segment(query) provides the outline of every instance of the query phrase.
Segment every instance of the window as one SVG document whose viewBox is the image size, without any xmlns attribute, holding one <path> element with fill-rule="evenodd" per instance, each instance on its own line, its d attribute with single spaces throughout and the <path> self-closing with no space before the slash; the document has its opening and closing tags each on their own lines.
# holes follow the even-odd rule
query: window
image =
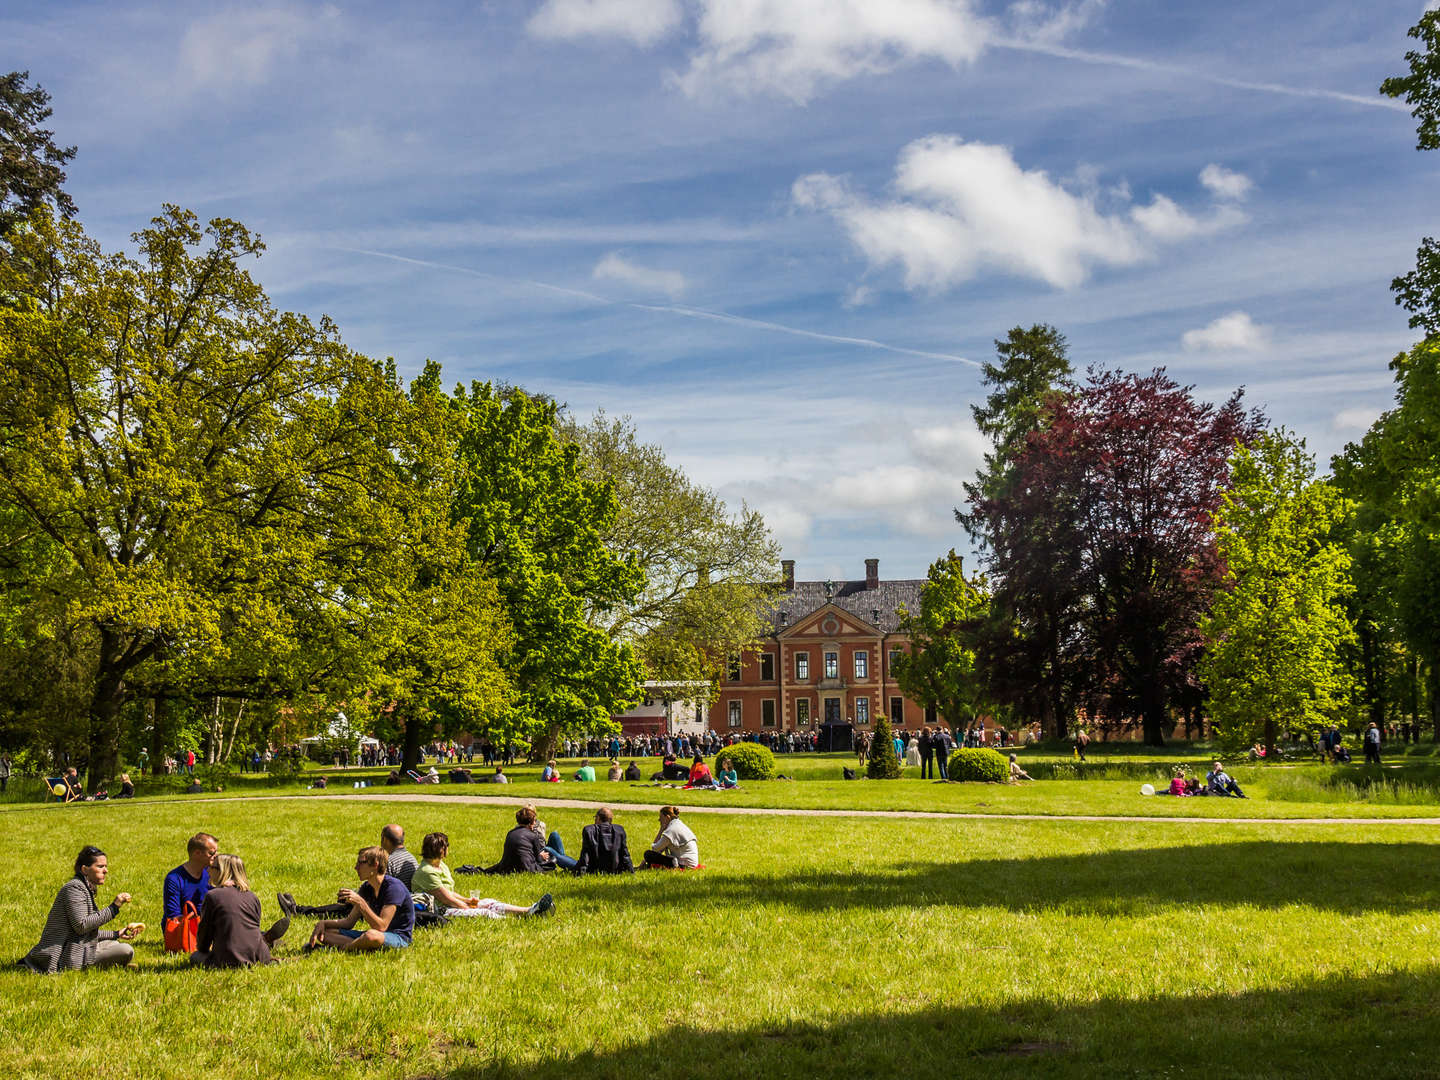
<svg viewBox="0 0 1440 1080">
<path fill-rule="evenodd" d="M 824 699 L 824 714 L 826 723 L 839 723 L 841 718 L 841 702 L 839 698 L 828 697 Z"/>
<path fill-rule="evenodd" d="M 741 727 L 742 719 L 742 706 L 741 701 L 733 700 L 728 703 L 728 725 L 732 728 L 737 728 Z"/>
<path fill-rule="evenodd" d="M 762 653 L 760 659 L 760 679 L 765 682 L 774 681 L 775 675 L 774 655 L 769 653 Z"/>
<path fill-rule="evenodd" d="M 933 726 L 938 723 L 938 713 L 936 707 L 932 705 L 928 705 L 925 709 L 925 724 Z"/>
<path fill-rule="evenodd" d="M 890 714 L 889 719 L 893 725 L 900 725 L 904 723 L 904 701 L 902 697 L 892 697 L 890 700 Z"/>
<path fill-rule="evenodd" d="M 855 716 L 857 725 L 868 725 L 870 722 L 869 699 L 865 697 L 855 698 Z"/>
<path fill-rule="evenodd" d="M 861 680 L 868 679 L 868 651 L 855 651 L 854 658 L 854 672 L 856 680 Z"/>
<path fill-rule="evenodd" d="M 810 719 L 810 699 L 798 699 L 796 702 L 796 713 L 797 723 L 802 726 L 808 726 Z"/>
<path fill-rule="evenodd" d="M 795 655 L 795 676 L 798 681 L 808 681 L 809 677 L 809 656 L 808 652 L 797 652 Z"/>
<path fill-rule="evenodd" d="M 762 712 L 761 723 L 763 727 L 776 727 L 776 702 L 772 699 L 766 699 L 761 702 L 761 710 Z"/>
<path fill-rule="evenodd" d="M 824 670 L 825 678 L 830 679 L 838 678 L 838 652 L 826 652 L 824 655 Z"/>
<path fill-rule="evenodd" d="M 741 659 L 737 656 L 733 656 L 728 659 L 727 673 L 728 681 L 733 682 L 739 682 L 741 679 Z"/>
<path fill-rule="evenodd" d="M 892 675 L 901 654 L 901 649 L 891 649 L 889 652 L 889 660 L 890 670 Z"/>
</svg>

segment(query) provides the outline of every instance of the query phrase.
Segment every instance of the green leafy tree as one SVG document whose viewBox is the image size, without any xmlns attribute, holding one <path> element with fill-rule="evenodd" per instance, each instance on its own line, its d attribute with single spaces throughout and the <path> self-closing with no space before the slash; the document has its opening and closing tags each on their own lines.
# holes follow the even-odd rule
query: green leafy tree
<svg viewBox="0 0 1440 1080">
<path fill-rule="evenodd" d="M 921 594 L 919 612 L 901 611 L 900 631 L 909 637 L 911 648 L 901 653 L 893 674 L 905 694 L 925 706 L 935 708 L 944 720 L 952 725 L 972 722 L 979 713 L 995 710 L 984 685 L 976 648 L 987 621 L 990 599 L 983 575 L 966 576 L 961 557 L 953 550 L 930 566 Z"/>
<path fill-rule="evenodd" d="M 872 779 L 896 779 L 901 777 L 902 769 L 893 746 L 894 735 L 888 717 L 884 714 L 877 714 L 874 719 L 874 724 L 866 766 L 867 776 Z"/>
<path fill-rule="evenodd" d="M 772 593 L 779 550 L 760 515 L 746 506 L 733 515 L 716 493 L 693 482 L 680 468 L 667 461 L 661 446 L 641 443 L 629 418 L 613 419 L 601 411 L 584 425 L 563 417 L 562 435 L 581 449 L 579 464 L 587 480 L 611 485 L 615 500 L 615 517 L 600 535 L 609 553 L 644 572 L 643 583 L 626 603 L 587 604 L 587 617 L 617 642 L 632 642 L 650 678 L 664 680 L 719 680 L 718 659 L 740 653 L 766 631 L 763 601 Z"/>
<path fill-rule="evenodd" d="M 610 727 L 610 716 L 637 701 L 643 671 L 630 642 L 612 636 L 604 622 L 636 601 L 645 586 L 645 576 L 634 553 L 617 555 L 604 542 L 620 511 L 612 481 L 586 478 L 579 445 L 559 437 L 556 403 L 514 388 L 500 390 L 488 383 L 474 383 L 468 391 L 458 387 L 452 401 L 461 418 L 454 517 L 466 524 L 466 544 L 471 560 L 494 581 L 514 639 L 502 662 L 514 691 L 504 724 L 507 732 L 526 741 L 543 740 L 552 730 L 597 731 Z"/>
<path fill-rule="evenodd" d="M 1348 716 L 1353 686 L 1342 652 L 1355 636 L 1343 604 L 1352 587 L 1349 575 L 1351 558 L 1334 536 L 1352 508 L 1333 484 L 1314 478 L 1314 464 L 1302 441 L 1281 430 L 1265 434 L 1251 447 L 1238 449 L 1231 461 L 1231 484 L 1217 515 L 1217 542 L 1226 565 L 1225 582 L 1202 626 L 1209 645 L 1199 671 L 1208 688 L 1215 730 L 1222 743 L 1233 749 L 1251 745 L 1260 738 L 1273 749 L 1279 730 L 1313 732 Z"/>
<path fill-rule="evenodd" d="M 1431 9 L 1407 33 L 1424 44 L 1424 51 L 1410 50 L 1405 57 L 1410 67 L 1409 75 L 1390 77 L 1381 84 L 1380 91 L 1387 96 L 1404 99 L 1413 106 L 1412 114 L 1417 122 L 1417 151 L 1440 149 L 1440 9 Z M 1440 245 L 1433 237 L 1424 237 L 1417 252 L 1415 269 L 1393 280 L 1391 288 L 1396 293 L 1396 303 L 1411 312 L 1410 326 L 1430 336 L 1440 334 Z"/>
<path fill-rule="evenodd" d="M 52 131 L 40 127 L 53 111 L 48 107 L 49 95 L 41 86 L 28 84 L 29 71 L 13 71 L 0 77 L 0 239 L 42 205 L 48 205 L 65 218 L 74 217 L 76 206 L 62 186 L 66 178 L 64 168 L 75 155 L 76 147 L 63 148 L 54 144 Z"/>
<path fill-rule="evenodd" d="M 390 373 L 344 346 L 333 323 L 276 311 L 242 264 L 263 246 L 240 224 L 219 218 L 202 228 L 192 213 L 170 207 L 134 238 L 137 256 L 106 255 L 75 225 L 38 210 L 27 227 L 10 233 L 10 257 L 0 261 L 0 292 L 19 301 L 0 309 L 0 504 L 6 551 L 42 535 L 48 544 L 43 561 L 12 569 L 5 584 L 10 623 L 39 625 L 36 612 L 56 612 L 94 652 L 88 698 L 88 760 L 93 777 L 113 776 L 124 727 L 124 707 L 139 695 L 205 702 L 210 696 L 265 697 L 333 687 L 339 692 L 362 693 L 375 666 L 374 636 L 399 618 L 423 533 L 415 523 L 449 514 L 448 491 L 414 485 L 404 463 L 423 451 L 429 434 Z"/>
</svg>

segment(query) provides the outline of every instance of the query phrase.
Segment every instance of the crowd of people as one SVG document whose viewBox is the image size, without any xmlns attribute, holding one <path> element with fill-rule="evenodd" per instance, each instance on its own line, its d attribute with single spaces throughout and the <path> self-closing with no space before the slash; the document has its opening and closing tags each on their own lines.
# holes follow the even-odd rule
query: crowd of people
<svg viewBox="0 0 1440 1080">
<path fill-rule="evenodd" d="M 425 835 L 419 859 L 405 847 L 405 832 L 398 823 L 383 827 L 379 844 L 359 848 L 354 866 L 358 887 L 340 887 L 333 904 L 299 905 L 290 892 L 276 894 L 282 916 L 262 931 L 262 909 L 239 855 L 220 852 L 217 838 L 201 831 L 187 840 L 185 860 L 166 874 L 161 887 L 161 922 L 166 951 L 188 953 L 190 964 L 223 969 L 274 962 L 273 947 L 286 935 L 293 919 L 313 916 L 316 920 L 303 951 L 330 949 L 358 952 L 408 948 L 417 927 L 440 925 L 454 918 L 532 918 L 554 914 L 556 904 L 548 891 L 526 906 L 458 891 L 454 875 L 568 872 L 578 875 L 634 873 L 626 832 L 604 806 L 581 832 L 579 857 L 569 856 L 558 831 L 547 831 L 532 804 L 517 809 L 515 826 L 505 836 L 499 861 L 488 867 L 446 865 L 451 843 L 443 831 Z M 72 876 L 58 889 L 37 943 L 19 963 L 38 974 L 134 964 L 134 943 L 146 929 L 144 922 L 128 922 L 118 929 L 106 929 L 132 901 L 131 893 L 118 893 L 102 908 L 98 897 L 110 870 L 107 855 L 99 847 L 85 846 L 76 857 Z M 642 857 L 643 868 L 700 869 L 698 840 L 673 805 L 659 811 L 659 832 Z"/>
</svg>

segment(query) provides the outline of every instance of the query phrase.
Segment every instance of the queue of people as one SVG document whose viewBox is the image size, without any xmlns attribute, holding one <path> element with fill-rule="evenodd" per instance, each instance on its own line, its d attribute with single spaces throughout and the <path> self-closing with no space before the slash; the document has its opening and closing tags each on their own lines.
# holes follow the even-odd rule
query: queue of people
<svg viewBox="0 0 1440 1080">
<path fill-rule="evenodd" d="M 533 805 L 518 809 L 515 828 L 507 834 L 500 862 L 488 868 L 460 867 L 454 873 L 446 863 L 451 843 L 443 831 L 425 835 L 419 860 L 405 847 L 403 827 L 391 823 L 382 829 L 379 844 L 360 848 L 354 866 L 358 887 L 339 888 L 334 904 L 302 907 L 289 892 L 276 894 L 282 916 L 262 931 L 262 910 L 241 856 L 220 851 L 216 837 L 201 831 L 187 840 L 185 860 L 166 874 L 162 884 L 162 921 L 166 951 L 187 953 L 191 964 L 208 968 L 242 967 L 274 962 L 272 947 L 286 935 L 294 917 L 317 917 L 303 951 L 330 948 L 348 953 L 408 948 L 423 914 L 436 924 L 458 917 L 531 918 L 554 914 L 556 904 L 548 892 L 526 907 L 457 890 L 453 873 L 502 874 L 567 870 L 578 875 L 634 873 L 627 836 L 609 808 L 598 809 L 593 823 L 582 828 L 579 858 L 568 857 L 558 831 L 546 834 Z M 37 943 L 19 963 L 39 975 L 113 966 L 134 966 L 134 942 L 146 929 L 144 922 L 129 922 L 119 929 L 106 929 L 133 900 L 129 893 L 118 893 L 102 908 L 98 897 L 109 872 L 108 856 L 99 847 L 85 846 L 76 857 L 72 877 L 59 888 Z M 699 843 L 674 805 L 661 808 L 659 833 L 644 855 L 645 868 L 699 869 Z"/>
</svg>

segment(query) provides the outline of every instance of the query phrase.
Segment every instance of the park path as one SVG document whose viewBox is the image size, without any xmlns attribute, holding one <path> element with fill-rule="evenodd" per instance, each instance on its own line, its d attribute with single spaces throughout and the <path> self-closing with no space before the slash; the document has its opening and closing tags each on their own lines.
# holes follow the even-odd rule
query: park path
<svg viewBox="0 0 1440 1080">
<path fill-rule="evenodd" d="M 739 807 L 684 804 L 681 808 L 685 814 L 699 813 L 768 816 L 873 818 L 882 819 L 934 819 L 1089 822 L 1280 825 L 1440 825 L 1440 817 L 1370 818 L 1366 817 L 1304 818 L 1200 817 L 981 813 L 940 811 Z M 222 799 L 195 799 L 187 801 L 226 802 L 271 799 L 335 799 L 355 801 L 442 803 L 488 806 L 517 806 L 533 804 L 539 808 L 548 807 L 595 810 L 607 806 L 618 812 L 658 812 L 661 805 L 558 798 L 530 799 L 514 796 L 447 795 L 420 793 L 337 793 L 330 795 L 300 795 L 238 796 Z"/>
</svg>

